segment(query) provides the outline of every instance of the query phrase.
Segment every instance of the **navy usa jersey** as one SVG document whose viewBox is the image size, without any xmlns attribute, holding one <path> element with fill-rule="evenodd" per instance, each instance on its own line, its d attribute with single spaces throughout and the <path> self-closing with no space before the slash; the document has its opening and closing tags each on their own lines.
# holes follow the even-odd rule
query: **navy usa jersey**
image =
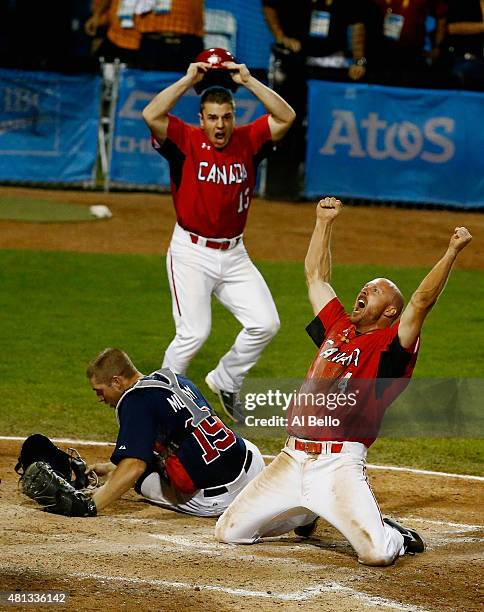
<svg viewBox="0 0 484 612">
<path fill-rule="evenodd" d="M 176 380 L 181 390 L 181 394 L 162 387 L 160 383 L 166 380 L 161 372 L 156 372 L 142 378 L 121 397 L 116 408 L 119 425 L 119 431 L 115 450 L 110 460 L 117 465 L 123 458 L 138 458 L 150 464 L 154 456 L 154 452 L 160 445 L 173 451 L 177 456 L 197 488 L 209 488 L 229 483 L 236 479 L 242 470 L 246 459 L 246 448 L 244 440 L 230 429 L 215 415 L 213 410 L 198 388 L 187 378 L 176 374 Z M 193 425 L 194 417 L 188 406 L 191 399 L 196 405 L 199 419 L 203 419 L 195 428 Z"/>
</svg>

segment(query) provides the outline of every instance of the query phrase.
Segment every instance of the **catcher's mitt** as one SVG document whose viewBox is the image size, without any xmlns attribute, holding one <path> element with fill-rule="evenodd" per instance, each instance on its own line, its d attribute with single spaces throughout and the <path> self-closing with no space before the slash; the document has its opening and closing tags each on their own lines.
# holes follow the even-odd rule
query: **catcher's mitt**
<svg viewBox="0 0 484 612">
<path fill-rule="evenodd" d="M 55 446 L 51 440 L 42 434 L 33 434 L 26 439 L 23 443 L 15 470 L 18 474 L 23 475 L 31 464 L 35 462 L 45 462 L 59 475 L 63 478 L 77 490 L 92 488 L 96 487 L 98 483 L 96 474 L 93 472 L 86 474 L 87 464 L 75 449 L 69 448 L 67 453 Z"/>
<path fill-rule="evenodd" d="M 93 516 L 97 514 L 96 505 L 89 495 L 77 490 L 63 478 L 57 474 L 48 463 L 38 461 L 31 464 L 22 476 L 20 481 L 24 494 L 39 503 L 45 511 L 66 516 L 82 517 Z"/>
</svg>

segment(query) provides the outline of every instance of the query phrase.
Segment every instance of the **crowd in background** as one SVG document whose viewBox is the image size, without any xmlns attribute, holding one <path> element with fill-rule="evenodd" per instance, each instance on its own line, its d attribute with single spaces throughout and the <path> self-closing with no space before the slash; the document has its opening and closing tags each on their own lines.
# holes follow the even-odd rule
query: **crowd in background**
<svg viewBox="0 0 484 612">
<path fill-rule="evenodd" d="M 270 70 L 274 85 L 287 79 L 289 88 L 308 77 L 332 80 L 348 80 L 404 86 L 465 88 L 484 90 L 484 0 L 301 0 L 297 3 L 287 0 L 261 0 L 263 17 L 274 38 Z M 204 46 L 204 0 L 50 0 L 47 4 L 32 0 L 1 0 L 0 5 L 0 64 L 5 67 L 73 72 L 98 70 L 99 58 L 111 61 L 117 58 L 130 66 L 146 70 L 183 71 Z"/>
<path fill-rule="evenodd" d="M 100 61 L 111 62 L 117 59 L 126 66 L 142 70 L 183 72 L 202 49 L 217 45 L 231 50 L 239 61 L 237 47 L 246 43 L 245 37 L 254 37 L 254 45 L 264 45 L 265 66 L 248 66 L 258 79 L 267 81 L 296 111 L 297 120 L 282 143 L 267 161 L 265 195 L 269 198 L 298 199 L 302 189 L 306 143 L 307 83 L 309 79 L 380 84 L 409 87 L 484 90 L 484 0 L 298 0 L 253 0 L 245 2 L 211 3 L 208 9 L 204 0 L 49 0 L 48 4 L 34 0 L 0 0 L 0 66 L 28 70 L 45 70 L 71 73 L 84 72 L 99 73 Z M 231 33 L 214 39 L 210 30 L 210 12 L 230 14 L 231 6 L 233 11 L 243 9 L 252 21 L 234 34 L 234 25 Z M 253 31 L 265 21 L 266 36 L 262 41 Z M 212 10 L 212 5 L 223 6 L 223 11 Z"/>
<path fill-rule="evenodd" d="M 51 0 L 47 3 L 42 3 L 37 0 L 0 0 L 0 66 L 12 68 L 69 72 L 98 72 L 100 57 L 109 62 L 117 58 L 127 65 L 146 70 L 184 71 L 190 62 L 204 47 L 204 0 Z"/>
</svg>

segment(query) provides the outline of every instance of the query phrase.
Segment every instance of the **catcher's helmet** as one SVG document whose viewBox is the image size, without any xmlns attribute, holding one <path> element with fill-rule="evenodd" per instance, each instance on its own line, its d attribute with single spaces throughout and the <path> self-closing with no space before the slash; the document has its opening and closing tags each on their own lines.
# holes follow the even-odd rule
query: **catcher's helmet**
<svg viewBox="0 0 484 612">
<path fill-rule="evenodd" d="M 209 48 L 199 53 L 195 60 L 197 62 L 204 62 L 208 63 L 212 66 L 207 72 L 201 81 L 194 85 L 195 92 L 200 95 L 202 91 L 210 87 L 217 86 L 225 87 L 233 92 L 237 91 L 238 85 L 232 79 L 227 68 L 221 64 L 228 61 L 236 62 L 235 58 L 231 52 L 221 48 Z"/>
</svg>

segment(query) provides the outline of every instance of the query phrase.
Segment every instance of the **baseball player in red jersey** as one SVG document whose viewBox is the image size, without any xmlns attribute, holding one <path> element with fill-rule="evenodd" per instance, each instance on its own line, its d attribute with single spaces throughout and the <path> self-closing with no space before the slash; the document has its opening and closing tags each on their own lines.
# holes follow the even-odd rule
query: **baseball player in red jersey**
<svg viewBox="0 0 484 612">
<path fill-rule="evenodd" d="M 182 95 L 199 82 L 213 66 L 207 62 L 193 62 L 180 80 L 159 93 L 143 111 L 143 116 L 151 131 L 155 149 L 169 161 L 172 193 L 177 217 L 177 221 L 167 256 L 167 270 L 172 296 L 172 307 L 177 333 L 166 351 L 162 365 L 182 374 L 210 333 L 212 293 L 237 318 L 243 328 L 230 349 L 206 378 L 207 385 L 218 395 L 227 414 L 236 420 L 241 420 L 239 390 L 245 376 L 279 328 L 279 318 L 270 292 L 263 278 L 251 261 L 245 248 L 242 237 L 255 184 L 257 167 L 273 143 L 281 139 L 290 127 L 295 117 L 294 111 L 281 97 L 252 76 L 246 66 L 229 61 L 224 63 L 235 83 L 244 86 L 262 102 L 268 114 L 243 127 L 235 127 L 235 106 L 230 90 L 218 87 L 209 88 L 201 96 L 200 127 L 190 126 L 169 113 Z"/>
<path fill-rule="evenodd" d="M 359 562 L 369 565 L 390 565 L 399 555 L 424 551 L 423 541 L 417 533 L 388 518 L 383 519 L 366 477 L 365 464 L 367 449 L 376 437 L 384 410 L 401 391 L 412 374 L 419 346 L 419 337 L 424 320 L 442 291 L 457 255 L 472 240 L 467 228 L 456 228 L 444 255 L 423 280 L 403 311 L 403 297 L 393 281 L 381 278 L 370 281 L 359 291 L 352 313 L 346 314 L 329 282 L 331 269 L 330 239 L 333 222 L 343 205 L 336 198 L 325 198 L 317 205 L 317 219 L 305 262 L 305 269 L 310 301 L 316 317 L 307 329 L 319 349 L 302 387 L 301 401 L 295 401 L 288 417 L 288 437 L 285 447 L 272 463 L 242 491 L 217 522 L 216 537 L 222 542 L 252 544 L 262 537 L 278 535 L 294 529 L 298 535 L 307 536 L 312 533 L 317 518 L 322 517 L 340 531 L 357 553 Z M 318 401 L 323 397 L 337 405 L 337 410 L 325 409 Z M 310 391 L 319 393 L 310 397 Z"/>
</svg>

